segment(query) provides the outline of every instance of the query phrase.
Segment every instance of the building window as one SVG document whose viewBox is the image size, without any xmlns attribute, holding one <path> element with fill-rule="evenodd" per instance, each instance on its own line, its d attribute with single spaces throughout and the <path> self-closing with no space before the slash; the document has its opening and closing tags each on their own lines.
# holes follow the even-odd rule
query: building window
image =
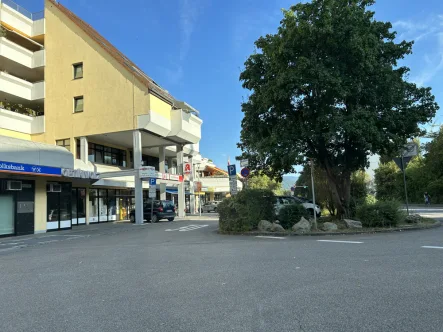
<svg viewBox="0 0 443 332">
<path fill-rule="evenodd" d="M 70 150 L 70 139 L 62 139 L 60 140 L 56 140 L 56 145 L 59 146 L 66 148 L 69 152 Z"/>
<path fill-rule="evenodd" d="M 74 64 L 73 67 L 74 79 L 78 79 L 83 78 L 83 63 L 76 63 L 78 64 Z"/>
<path fill-rule="evenodd" d="M 81 112 L 83 112 L 84 108 L 84 97 L 82 96 L 77 96 L 79 97 L 74 97 L 74 113 Z"/>
<path fill-rule="evenodd" d="M 76 157 L 77 159 L 81 159 L 81 155 L 80 157 L 81 151 L 80 140 L 78 139 L 74 140 L 76 141 Z"/>
<path fill-rule="evenodd" d="M 97 144 L 91 143 L 88 146 L 88 160 L 92 162 L 111 165 L 117 166 L 121 166 L 126 167 L 126 151 L 105 146 Z"/>
</svg>

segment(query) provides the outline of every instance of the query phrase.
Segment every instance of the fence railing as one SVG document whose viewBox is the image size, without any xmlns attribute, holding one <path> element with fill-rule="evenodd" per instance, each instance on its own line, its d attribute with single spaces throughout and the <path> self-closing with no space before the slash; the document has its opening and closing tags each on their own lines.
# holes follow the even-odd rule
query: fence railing
<svg viewBox="0 0 443 332">
<path fill-rule="evenodd" d="M 33 13 L 29 11 L 23 7 L 15 3 L 14 1 L 10 0 L 1 0 L 0 3 L 8 6 L 20 13 L 26 17 L 34 21 L 37 20 L 44 18 L 44 11 Z"/>
</svg>

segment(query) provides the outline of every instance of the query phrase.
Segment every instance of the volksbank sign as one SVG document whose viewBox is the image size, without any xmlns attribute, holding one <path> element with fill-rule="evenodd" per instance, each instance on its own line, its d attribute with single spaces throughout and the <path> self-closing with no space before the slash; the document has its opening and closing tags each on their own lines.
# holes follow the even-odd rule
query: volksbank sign
<svg viewBox="0 0 443 332">
<path fill-rule="evenodd" d="M 54 176 L 61 176 L 61 168 L 52 167 L 28 164 L 14 163 L 12 162 L 0 161 L 0 172 L 14 173 L 21 174 L 45 175 Z"/>
</svg>

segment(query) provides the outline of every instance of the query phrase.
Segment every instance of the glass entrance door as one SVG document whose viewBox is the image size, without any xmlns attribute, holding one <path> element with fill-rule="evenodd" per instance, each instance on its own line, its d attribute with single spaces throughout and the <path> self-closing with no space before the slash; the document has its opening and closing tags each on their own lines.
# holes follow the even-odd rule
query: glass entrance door
<svg viewBox="0 0 443 332">
<path fill-rule="evenodd" d="M 14 202 L 14 197 L 9 195 L 0 195 L 0 235 L 10 235 L 15 233 Z"/>
</svg>

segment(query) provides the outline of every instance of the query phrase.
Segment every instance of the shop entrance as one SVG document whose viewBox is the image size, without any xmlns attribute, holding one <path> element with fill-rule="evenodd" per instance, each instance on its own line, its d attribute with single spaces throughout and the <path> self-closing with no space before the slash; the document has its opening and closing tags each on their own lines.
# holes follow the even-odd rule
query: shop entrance
<svg viewBox="0 0 443 332">
<path fill-rule="evenodd" d="M 0 209 L 1 213 L 0 224 L 0 235 L 11 235 L 15 234 L 14 201 L 14 195 L 0 195 Z"/>
<path fill-rule="evenodd" d="M 119 203 L 118 205 L 119 209 L 117 216 L 118 220 L 129 220 L 130 218 L 130 213 L 132 209 L 133 211 L 135 204 L 135 198 L 133 197 L 118 197 Z"/>
</svg>

